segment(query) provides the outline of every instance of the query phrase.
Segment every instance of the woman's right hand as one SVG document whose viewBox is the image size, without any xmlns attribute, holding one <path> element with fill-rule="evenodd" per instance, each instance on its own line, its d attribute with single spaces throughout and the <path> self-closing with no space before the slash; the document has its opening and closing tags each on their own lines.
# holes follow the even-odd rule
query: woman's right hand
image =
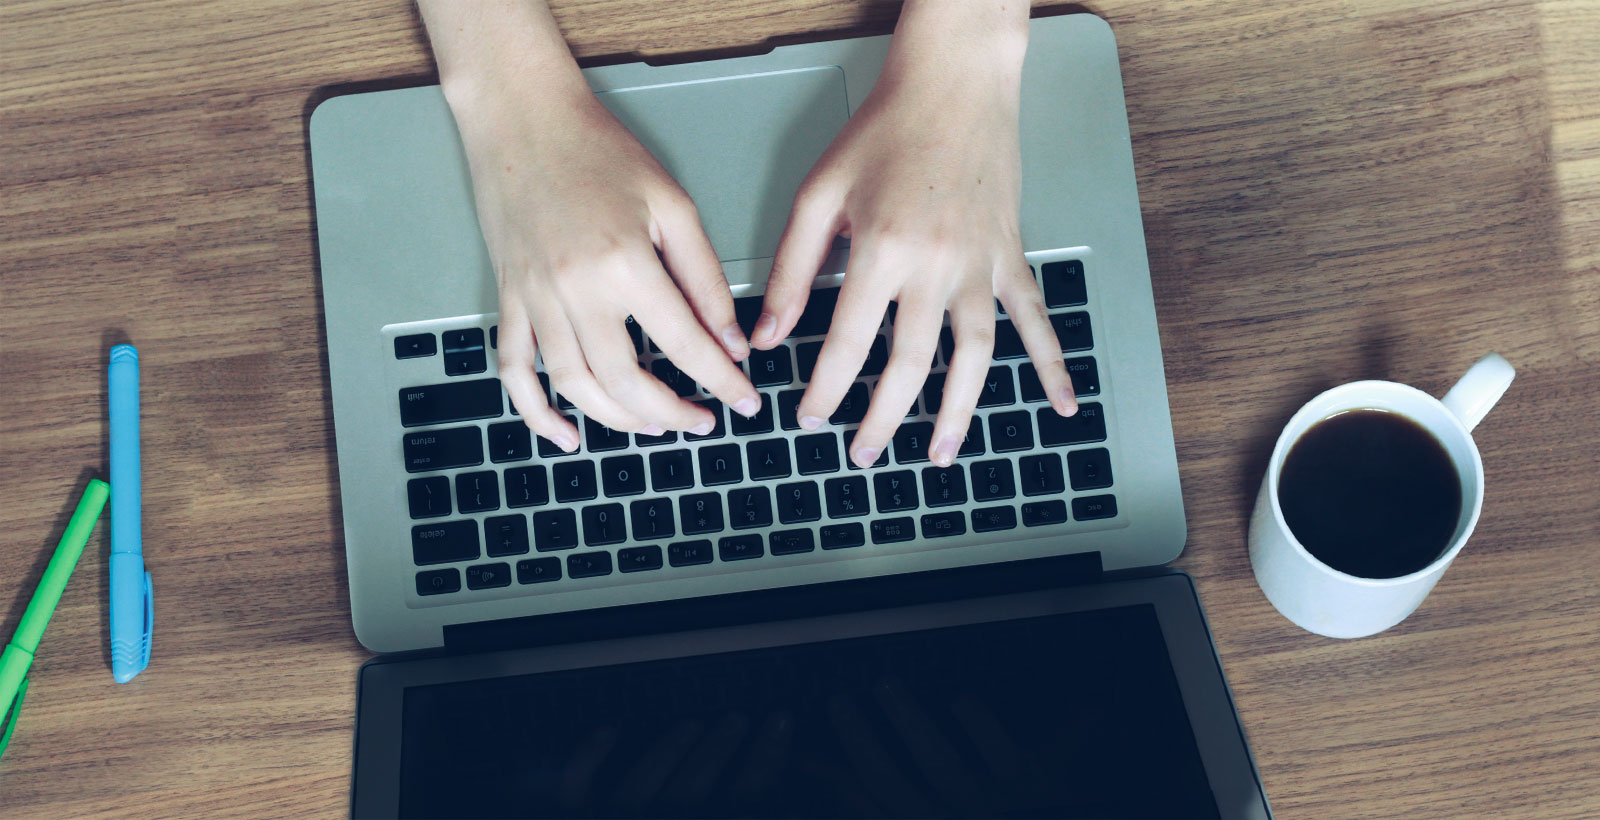
<svg viewBox="0 0 1600 820">
<path fill-rule="evenodd" d="M 708 432 L 715 423 L 710 411 L 683 398 L 640 366 L 626 323 L 631 315 L 673 364 L 732 409 L 748 416 L 759 411 L 761 398 L 737 364 L 749 353 L 718 258 L 703 230 L 691 198 L 593 94 L 562 45 L 563 64 L 553 67 L 494 46 L 506 27 L 518 25 L 516 13 L 488 23 L 499 32 L 478 32 L 488 44 L 469 37 L 476 4 L 424 3 L 423 10 L 439 60 L 446 97 L 455 116 L 470 165 L 478 216 L 499 286 L 499 372 L 505 388 L 530 429 L 570 452 L 578 446 L 578 430 L 549 401 L 534 372 L 536 356 L 542 356 L 552 390 L 610 429 L 654 435 L 669 430 Z M 521 4 L 545 15 L 531 23 L 555 27 L 541 4 Z"/>
</svg>

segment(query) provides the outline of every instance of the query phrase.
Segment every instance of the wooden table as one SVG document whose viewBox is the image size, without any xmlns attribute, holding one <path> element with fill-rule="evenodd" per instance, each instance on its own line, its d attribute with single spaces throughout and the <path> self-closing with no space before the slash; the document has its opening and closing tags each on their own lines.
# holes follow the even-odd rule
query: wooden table
<svg viewBox="0 0 1600 820">
<path fill-rule="evenodd" d="M 1195 576 L 1271 798 L 1280 817 L 1600 817 L 1600 168 L 1600 3 L 1517 0 L 1312 0 L 1303 3 L 1110 0 L 1094 7 L 1118 32 L 1190 528 L 1181 567 Z M 366 658 L 349 625 L 308 180 L 305 117 L 320 88 L 376 79 L 428 80 L 433 64 L 409 1 L 104 4 L 11 0 L 0 6 L 0 304 L 0 632 L 9 636 L 85 478 L 105 474 L 104 353 L 113 342 L 135 340 L 144 354 L 145 538 L 157 597 L 154 665 L 130 686 L 111 682 L 105 645 L 105 530 L 99 529 L 42 645 L 23 721 L 0 768 L 0 814 L 8 818 L 337 816 L 347 811 L 355 670 Z M 1248 569 L 1244 526 L 1274 435 L 1297 405 L 1324 387 L 1365 376 L 1405 381 L 1437 394 L 1486 350 L 1499 350 L 1520 369 L 1516 384 L 1478 432 L 1489 489 L 1477 535 L 1417 614 L 1383 636 L 1341 643 L 1300 632 L 1268 606 Z M 558 17 L 582 59 L 743 47 L 818 32 L 886 32 L 896 3 L 574 1 L 559 3 Z"/>
</svg>

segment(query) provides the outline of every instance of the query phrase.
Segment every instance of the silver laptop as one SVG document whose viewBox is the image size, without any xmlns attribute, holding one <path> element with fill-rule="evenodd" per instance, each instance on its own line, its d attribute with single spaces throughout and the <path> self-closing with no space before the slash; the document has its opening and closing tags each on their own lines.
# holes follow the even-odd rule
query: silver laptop
<svg viewBox="0 0 1600 820">
<path fill-rule="evenodd" d="M 634 437 L 600 428 L 563 403 L 583 431 L 584 447 L 570 456 L 529 435 L 496 378 L 496 286 L 477 224 L 468 169 L 450 112 L 437 86 L 333 97 L 311 115 L 310 140 L 350 595 L 356 635 L 373 652 L 441 647 L 454 627 L 542 616 L 1045 557 L 1078 555 L 1106 570 L 1159 566 L 1177 557 L 1185 541 L 1184 517 L 1115 41 L 1107 24 L 1087 14 L 1033 20 L 1022 93 L 1022 239 L 1052 314 L 1082 410 L 1071 420 L 1050 411 L 1019 345 L 1007 345 L 1005 314 L 984 400 L 955 468 L 934 469 L 922 449 L 936 411 L 938 389 L 927 390 L 877 467 L 855 470 L 843 453 L 876 379 L 870 362 L 852 399 L 816 434 L 797 429 L 793 416 L 845 268 L 848 248 L 838 247 L 819 273 L 805 318 L 780 352 L 752 375 L 767 404 L 754 422 L 727 413 L 711 436 Z M 693 196 L 745 321 L 753 319 L 797 185 L 872 87 L 889 47 L 888 36 L 781 47 L 760 56 L 663 66 L 636 63 L 585 70 L 594 91 Z M 636 335 L 641 362 L 694 400 L 713 401 Z"/>
</svg>

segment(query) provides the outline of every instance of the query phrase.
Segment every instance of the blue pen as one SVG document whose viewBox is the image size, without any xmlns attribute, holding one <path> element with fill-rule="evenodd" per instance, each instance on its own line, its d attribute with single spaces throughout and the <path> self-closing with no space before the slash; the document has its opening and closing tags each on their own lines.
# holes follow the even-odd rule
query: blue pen
<svg viewBox="0 0 1600 820">
<path fill-rule="evenodd" d="M 110 350 L 109 383 L 111 518 L 110 594 L 110 646 L 114 680 L 126 684 L 146 668 L 150 659 L 153 616 L 153 603 L 150 576 L 145 570 L 142 555 L 139 422 L 140 424 L 138 352 L 132 345 L 121 344 Z"/>
</svg>

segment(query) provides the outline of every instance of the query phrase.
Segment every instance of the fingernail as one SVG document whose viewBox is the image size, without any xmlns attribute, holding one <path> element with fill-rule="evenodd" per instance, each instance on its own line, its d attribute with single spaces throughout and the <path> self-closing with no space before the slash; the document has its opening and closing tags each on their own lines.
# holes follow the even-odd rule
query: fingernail
<svg viewBox="0 0 1600 820">
<path fill-rule="evenodd" d="M 715 421 L 707 421 L 689 430 L 692 435 L 705 435 L 710 433 L 715 427 Z"/>
<path fill-rule="evenodd" d="M 723 344 L 731 356 L 739 358 L 749 353 L 748 342 L 738 325 L 734 324 L 729 326 L 722 331 L 721 336 Z"/>
<path fill-rule="evenodd" d="M 940 467 L 948 466 L 955 460 L 959 447 L 959 442 L 952 438 L 947 437 L 936 442 L 931 452 L 931 460 Z"/>
<path fill-rule="evenodd" d="M 574 452 L 578 449 L 579 443 L 577 439 L 568 434 L 563 433 L 558 435 L 554 441 L 560 448 L 569 453 Z"/>
<path fill-rule="evenodd" d="M 817 429 L 824 423 L 824 419 L 814 416 L 806 415 L 800 417 L 798 421 L 801 427 L 808 431 L 813 431 Z"/>
<path fill-rule="evenodd" d="M 753 417 L 760 410 L 761 402 L 758 398 L 748 398 L 738 401 L 734 406 L 735 411 L 746 417 Z"/>
<path fill-rule="evenodd" d="M 658 436 L 664 433 L 664 428 L 654 424 L 650 424 L 643 428 L 640 432 L 641 435 L 650 436 Z"/>
<path fill-rule="evenodd" d="M 857 465 L 865 468 L 873 464 L 876 460 L 881 450 L 877 448 L 863 446 L 854 450 L 853 457 Z"/>
<path fill-rule="evenodd" d="M 1058 399 L 1058 412 L 1065 417 L 1070 417 L 1076 414 L 1078 408 L 1076 402 L 1075 393 L 1071 385 L 1060 389 L 1057 395 Z"/>
<path fill-rule="evenodd" d="M 763 312 L 760 317 L 753 331 L 753 339 L 757 341 L 766 342 L 775 333 L 777 323 L 776 318 L 772 313 Z"/>
</svg>

